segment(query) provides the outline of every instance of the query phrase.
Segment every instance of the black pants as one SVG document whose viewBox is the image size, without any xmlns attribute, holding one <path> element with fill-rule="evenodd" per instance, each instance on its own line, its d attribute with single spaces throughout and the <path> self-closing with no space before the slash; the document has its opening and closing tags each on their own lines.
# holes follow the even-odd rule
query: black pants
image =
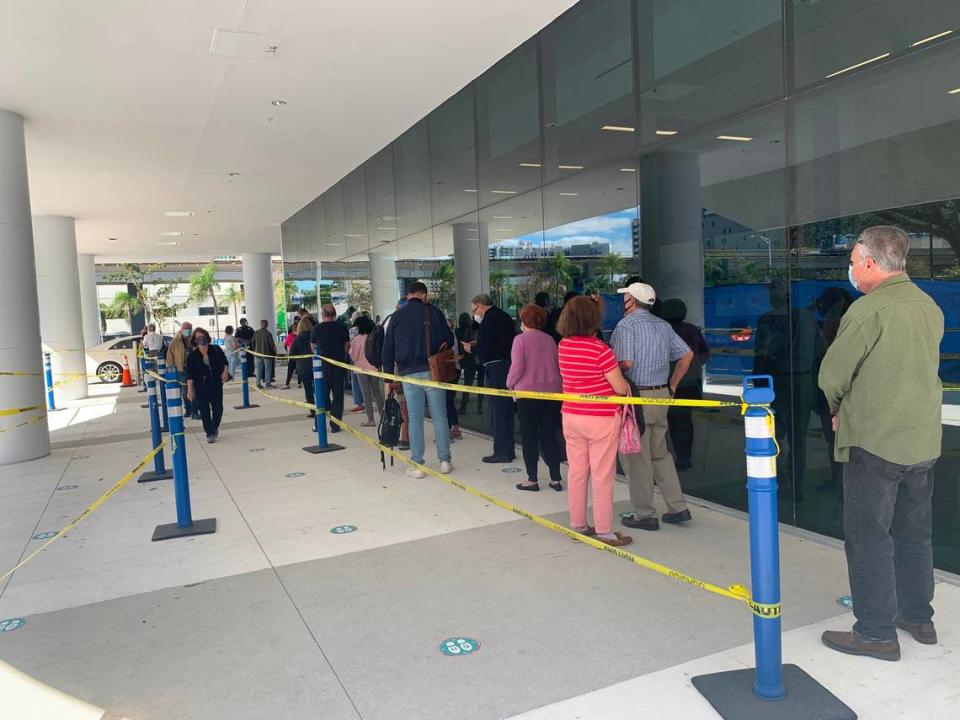
<svg viewBox="0 0 960 720">
<path fill-rule="evenodd" d="M 223 385 L 216 381 L 210 388 L 196 393 L 195 407 L 199 412 L 204 430 L 208 436 L 216 434 L 221 423 L 223 412 Z"/>
<path fill-rule="evenodd" d="M 529 481 L 534 482 L 538 481 L 538 460 L 541 452 L 549 470 L 551 482 L 561 482 L 559 448 L 557 443 L 558 433 L 561 427 L 561 410 L 559 402 L 546 400 L 518 399 L 516 405 L 522 442 L 522 453 Z"/>
<path fill-rule="evenodd" d="M 493 455 L 499 457 L 513 459 L 515 455 L 514 422 L 514 399 L 507 397 L 489 397 L 488 402 L 491 430 L 494 442 Z M 509 361 L 499 361 L 489 363 L 484 366 L 485 379 L 487 387 L 506 389 L 506 380 L 510 366 Z"/>
<path fill-rule="evenodd" d="M 326 394 L 326 408 L 334 418 L 339 420 L 343 418 L 345 384 L 347 377 L 347 373 L 345 369 L 330 365 L 324 362 L 323 367 L 324 382 Z M 331 429 L 336 433 L 340 428 L 331 422 Z"/>
<path fill-rule="evenodd" d="M 452 428 L 459 425 L 459 417 L 456 406 L 456 391 L 452 390 L 445 391 L 446 407 L 448 426 Z M 458 369 L 457 378 L 450 382 L 454 384 L 458 383 L 460 378 L 460 372 Z"/>
<path fill-rule="evenodd" d="M 312 368 L 306 368 L 304 369 L 298 369 L 298 378 L 304 390 L 305 400 L 308 404 L 315 405 L 315 396 L 313 379 L 312 374 Z"/>
<path fill-rule="evenodd" d="M 285 386 L 289 387 L 292 378 L 296 369 L 296 360 L 288 360 L 287 369 L 287 375 L 286 377 Z"/>
<path fill-rule="evenodd" d="M 692 415 L 692 408 L 686 407 L 671 407 L 668 411 L 668 423 L 671 440 L 678 460 L 690 460 L 692 456 L 692 448 L 694 437 L 694 427 Z M 697 385 L 679 386 L 674 396 L 677 399 L 695 399 L 699 400 L 703 398 L 701 386 L 698 381 Z"/>
<path fill-rule="evenodd" d="M 898 637 L 893 620 L 898 613 L 909 623 L 929 623 L 933 614 L 931 603 L 934 593 L 932 542 L 932 501 L 934 460 L 907 466 L 891 463 L 859 448 L 850 448 L 850 459 L 844 470 L 844 522 L 845 546 L 856 631 L 871 638 L 887 640 Z"/>
<path fill-rule="evenodd" d="M 472 387 L 475 379 L 478 387 L 484 387 L 484 375 L 483 368 L 466 362 L 463 366 L 464 381 L 463 386 Z M 460 413 L 466 413 L 467 403 L 472 394 L 461 392 Z M 477 413 L 482 412 L 484 396 L 479 394 L 476 395 L 477 401 Z"/>
</svg>

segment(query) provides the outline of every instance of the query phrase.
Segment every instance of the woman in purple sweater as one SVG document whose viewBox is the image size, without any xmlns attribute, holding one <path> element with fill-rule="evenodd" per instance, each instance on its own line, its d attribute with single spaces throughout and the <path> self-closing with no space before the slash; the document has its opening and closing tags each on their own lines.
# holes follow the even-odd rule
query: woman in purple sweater
<svg viewBox="0 0 960 720">
<path fill-rule="evenodd" d="M 544 309 L 537 305 L 527 304 L 521 308 L 519 315 L 523 333 L 513 341 L 510 367 L 506 384 L 509 389 L 551 392 L 561 392 L 562 386 L 558 361 L 557 345 L 551 336 L 542 330 L 548 319 Z M 558 437 L 561 427 L 561 406 L 559 401 L 528 399 L 517 399 L 517 406 L 521 436 L 523 457 L 527 472 L 527 482 L 515 485 L 519 490 L 539 491 L 538 476 L 538 459 L 541 452 L 549 470 L 551 489 L 562 491 Z"/>
</svg>

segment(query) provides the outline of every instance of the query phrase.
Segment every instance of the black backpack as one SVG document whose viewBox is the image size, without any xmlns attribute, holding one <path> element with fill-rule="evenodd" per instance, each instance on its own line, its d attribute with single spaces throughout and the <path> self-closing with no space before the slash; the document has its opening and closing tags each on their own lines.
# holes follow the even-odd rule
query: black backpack
<svg viewBox="0 0 960 720">
<path fill-rule="evenodd" d="M 379 442 L 386 447 L 393 448 L 399 443 L 402 423 L 402 414 L 399 402 L 394 398 L 394 393 L 390 392 L 384 403 L 383 411 L 378 429 Z M 385 470 L 385 455 L 381 450 L 381 462 Z M 391 455 L 391 466 L 395 463 Z"/>
<path fill-rule="evenodd" d="M 367 336 L 364 347 L 364 354 L 367 361 L 376 368 L 380 369 L 382 365 L 382 357 L 385 334 L 383 323 L 376 326 L 375 330 Z"/>
</svg>

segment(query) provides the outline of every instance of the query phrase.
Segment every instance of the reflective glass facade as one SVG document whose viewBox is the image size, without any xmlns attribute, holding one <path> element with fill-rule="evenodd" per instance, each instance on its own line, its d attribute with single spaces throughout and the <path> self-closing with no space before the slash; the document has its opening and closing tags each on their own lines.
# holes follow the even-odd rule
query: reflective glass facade
<svg viewBox="0 0 960 720">
<path fill-rule="evenodd" d="M 411 279 L 427 280 L 436 301 L 454 320 L 475 292 L 486 289 L 511 313 L 542 289 L 557 303 L 566 290 L 599 291 L 607 301 L 606 332 L 616 323 L 620 300 L 610 293 L 631 275 L 641 275 L 664 299 L 682 299 L 688 321 L 702 327 L 711 350 L 702 378 L 707 398 L 737 396 L 744 374 L 763 371 L 776 377 L 782 521 L 840 537 L 842 510 L 839 469 L 831 460 L 832 431 L 815 376 L 842 314 L 857 295 L 846 281 L 847 253 L 860 229 L 880 222 L 900 225 L 911 233 L 910 275 L 943 307 L 947 326 L 940 369 L 945 385 L 960 385 L 960 6 L 955 0 L 728 0 L 583 0 L 283 224 L 283 249 L 291 307 L 330 295 L 342 310 L 349 303 L 384 316 Z M 741 419 L 731 412 L 695 412 L 692 468 L 681 473 L 685 492 L 745 510 Z M 936 468 L 935 555 L 938 567 L 960 573 L 960 392 L 944 393 L 944 453 Z M 487 422 L 471 402 L 461 424 L 483 430 Z"/>
</svg>

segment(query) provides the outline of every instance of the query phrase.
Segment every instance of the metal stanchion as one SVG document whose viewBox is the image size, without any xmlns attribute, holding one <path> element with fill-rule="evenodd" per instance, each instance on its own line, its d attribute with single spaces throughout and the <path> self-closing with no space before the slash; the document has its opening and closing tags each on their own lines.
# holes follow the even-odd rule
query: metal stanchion
<svg viewBox="0 0 960 720">
<path fill-rule="evenodd" d="M 155 448 L 163 442 L 163 437 L 160 424 L 156 379 L 151 375 L 146 374 L 147 370 L 151 369 L 152 362 L 144 360 L 142 366 L 147 384 L 148 402 L 151 430 L 151 436 L 152 448 Z M 141 483 L 169 479 L 173 477 L 173 471 L 165 469 L 164 456 L 164 451 L 160 450 L 154 457 L 155 471 L 145 472 L 137 479 Z"/>
<path fill-rule="evenodd" d="M 248 409 L 259 407 L 259 405 L 250 403 L 249 398 L 249 388 L 248 384 L 249 376 L 249 369 L 247 363 L 247 354 L 245 348 L 240 347 L 240 357 L 242 384 L 242 400 L 243 404 L 239 406 L 234 406 L 235 410 Z"/>
<path fill-rule="evenodd" d="M 315 422 L 318 438 L 318 445 L 302 448 L 307 452 L 313 454 L 319 454 L 345 449 L 340 445 L 327 443 L 326 413 L 325 406 L 325 392 L 322 362 L 319 356 L 314 355 L 312 359 L 313 369 L 316 415 Z"/>
<path fill-rule="evenodd" d="M 161 432 L 170 432 L 167 406 L 166 382 L 158 382 L 159 390 L 159 403 L 161 414 Z M 166 378 L 167 372 L 165 360 L 161 352 L 157 359 L 157 372 L 160 376 Z"/>
<path fill-rule="evenodd" d="M 762 375 L 744 378 L 745 426 L 751 572 L 751 599 L 756 667 L 693 677 L 691 682 L 725 720 L 790 720 L 801 717 L 805 720 L 855 720 L 856 714 L 816 680 L 796 665 L 783 665 L 780 611 L 780 574 L 776 458 L 778 453 L 771 406 L 775 398 L 772 376 Z"/>
<path fill-rule="evenodd" d="M 48 411 L 54 411 L 58 409 L 55 406 L 51 355 L 48 351 L 43 353 L 44 372 L 47 389 L 47 407 Z"/>
<path fill-rule="evenodd" d="M 193 521 L 191 512 L 185 442 L 182 398 L 176 369 L 169 369 L 165 375 L 171 440 L 173 444 L 173 467 L 177 522 L 157 526 L 151 539 L 155 541 L 197 535 L 214 533 L 216 529 L 216 518 Z"/>
</svg>

